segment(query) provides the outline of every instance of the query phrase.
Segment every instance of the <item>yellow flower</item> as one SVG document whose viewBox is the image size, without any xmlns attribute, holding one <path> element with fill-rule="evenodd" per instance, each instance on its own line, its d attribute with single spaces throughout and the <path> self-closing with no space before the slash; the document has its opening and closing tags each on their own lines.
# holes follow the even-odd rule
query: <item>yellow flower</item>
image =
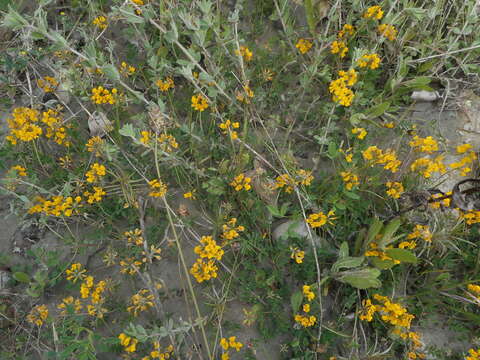
<svg viewBox="0 0 480 360">
<path fill-rule="evenodd" d="M 331 45 L 331 53 L 334 54 L 339 54 L 340 58 L 344 58 L 348 52 L 348 48 L 345 43 L 344 41 L 334 41 Z"/>
<path fill-rule="evenodd" d="M 91 137 L 85 145 L 87 149 L 88 152 L 93 152 L 96 154 L 94 155 L 98 157 L 101 155 L 102 147 L 102 146 L 104 142 L 99 136 L 94 136 L 96 137 Z"/>
<path fill-rule="evenodd" d="M 378 68 L 380 64 L 380 57 L 375 53 L 371 54 L 366 54 L 361 57 L 357 62 L 358 66 L 362 68 L 368 67 L 373 70 Z"/>
<path fill-rule="evenodd" d="M 235 54 L 240 56 L 241 55 L 246 62 L 251 61 L 253 56 L 253 52 L 247 47 L 243 46 L 240 46 L 240 48 L 235 50 Z"/>
<path fill-rule="evenodd" d="M 136 350 L 136 345 L 138 344 L 138 340 L 130 337 L 123 333 L 121 333 L 118 337 L 119 340 L 121 345 L 124 346 L 124 350 L 127 352 L 135 352 Z"/>
<path fill-rule="evenodd" d="M 152 197 L 164 197 L 167 191 L 167 186 L 162 181 L 157 179 L 154 179 L 148 182 L 151 190 L 148 195 Z"/>
<path fill-rule="evenodd" d="M 120 73 L 125 76 L 129 76 L 135 73 L 136 72 L 136 68 L 134 66 L 130 65 L 123 61 L 120 66 Z"/>
<path fill-rule="evenodd" d="M 333 224 L 332 220 L 336 219 L 334 210 L 330 210 L 326 216 L 323 212 L 314 213 L 310 215 L 306 221 L 309 225 L 313 228 L 321 227 L 328 223 L 329 224 L 333 225 Z"/>
<path fill-rule="evenodd" d="M 301 264 L 303 261 L 305 254 L 305 252 L 297 248 L 298 247 L 292 248 L 292 247 L 290 248 L 291 252 L 291 259 L 294 259 L 297 264 Z"/>
<path fill-rule="evenodd" d="M 27 321 L 38 326 L 41 326 L 46 319 L 47 319 L 49 311 L 46 305 L 38 305 L 33 308 L 27 316 Z"/>
<path fill-rule="evenodd" d="M 438 145 L 437 141 L 430 136 L 426 137 L 427 138 L 422 138 L 418 136 L 414 136 L 413 140 L 409 142 L 409 145 L 417 151 L 420 152 L 424 152 L 430 154 L 436 151 L 438 151 Z"/>
<path fill-rule="evenodd" d="M 310 311 L 310 304 L 304 304 L 302 308 L 305 313 L 309 313 Z"/>
<path fill-rule="evenodd" d="M 311 48 L 313 44 L 312 43 L 312 42 L 306 39 L 300 38 L 302 39 L 299 39 L 296 45 L 296 48 L 303 54 L 307 53 Z"/>
<path fill-rule="evenodd" d="M 59 84 L 57 80 L 55 78 L 47 76 L 46 76 L 42 79 L 38 79 L 37 82 L 38 87 L 42 88 L 46 93 L 55 91 L 55 90 Z"/>
<path fill-rule="evenodd" d="M 345 38 L 347 36 L 353 36 L 354 34 L 354 28 L 352 25 L 348 24 L 344 24 L 342 30 L 340 30 L 338 34 L 338 38 L 341 39 Z"/>
<path fill-rule="evenodd" d="M 377 5 L 378 6 L 372 6 L 367 9 L 363 15 L 364 18 L 374 18 L 378 20 L 382 19 L 383 15 L 383 11 L 381 7 Z"/>
<path fill-rule="evenodd" d="M 224 252 L 222 249 L 211 236 L 202 236 L 200 243 L 203 245 L 196 246 L 193 251 L 201 257 L 199 258 L 204 258 L 220 260 L 224 254 Z"/>
<path fill-rule="evenodd" d="M 153 134 L 149 131 L 141 131 L 141 135 L 140 142 L 144 145 L 148 146 L 149 143 L 151 139 L 152 135 Z"/>
<path fill-rule="evenodd" d="M 423 240 L 427 242 L 431 242 L 432 240 L 432 235 L 430 231 L 428 226 L 424 225 L 419 225 L 417 224 L 414 229 L 414 231 L 407 236 L 408 241 L 409 240 L 418 238 L 422 238 Z"/>
<path fill-rule="evenodd" d="M 355 128 L 351 130 L 352 134 L 358 134 L 357 137 L 358 139 L 363 140 L 367 134 L 367 131 L 363 128 Z"/>
<path fill-rule="evenodd" d="M 191 199 L 195 200 L 196 198 L 195 194 L 196 190 L 194 188 L 194 190 L 184 193 L 183 196 L 186 199 Z"/>
<path fill-rule="evenodd" d="M 243 174 L 238 174 L 229 185 L 233 187 L 234 187 L 235 191 L 240 191 L 243 189 L 247 191 L 251 190 L 251 178 L 247 177 Z"/>
<path fill-rule="evenodd" d="M 164 79 L 166 80 L 157 80 L 156 84 L 162 92 L 165 92 L 175 87 L 175 85 L 173 79 L 170 77 L 168 77 Z"/>
<path fill-rule="evenodd" d="M 127 307 L 127 311 L 131 313 L 136 317 L 139 312 L 145 311 L 154 306 L 154 298 L 153 294 L 151 294 L 149 290 L 143 289 L 138 292 L 131 297 L 130 301 L 132 305 Z"/>
<path fill-rule="evenodd" d="M 342 180 L 344 181 L 346 189 L 348 190 L 352 190 L 352 188 L 359 185 L 359 179 L 357 175 L 349 171 L 347 172 L 340 172 L 341 177 L 342 175 Z"/>
<path fill-rule="evenodd" d="M 315 295 L 311 290 L 311 286 L 305 285 L 303 285 L 302 290 L 303 294 L 306 298 L 308 301 L 312 301 L 315 297 Z"/>
<path fill-rule="evenodd" d="M 191 106 L 197 111 L 203 112 L 203 111 L 209 107 L 208 101 L 207 100 L 203 95 L 199 94 L 192 96 L 191 101 Z"/>
<path fill-rule="evenodd" d="M 397 35 L 397 31 L 393 25 L 386 24 L 382 24 L 378 26 L 378 32 L 389 40 L 391 41 L 395 40 Z"/>
<path fill-rule="evenodd" d="M 202 258 L 198 258 L 190 270 L 190 272 L 196 279 L 200 283 L 204 281 L 209 280 L 212 278 L 216 278 L 217 276 L 218 267 L 215 265 L 215 261 L 213 260 L 204 261 Z"/>
<path fill-rule="evenodd" d="M 105 30 L 108 25 L 107 22 L 107 18 L 104 16 L 98 16 L 92 21 L 93 25 L 94 25 L 103 30 L 104 28 Z"/>
<path fill-rule="evenodd" d="M 463 144 L 456 147 L 456 150 L 458 154 L 462 154 L 473 148 L 472 145 L 468 144 Z"/>
<path fill-rule="evenodd" d="M 105 166 L 98 163 L 93 163 L 95 164 L 91 165 L 90 170 L 86 172 L 87 182 L 91 183 L 99 181 L 102 177 L 106 175 L 106 170 Z"/>
<path fill-rule="evenodd" d="M 83 269 L 82 268 L 82 264 L 78 263 L 75 263 L 71 265 L 70 269 L 67 269 L 66 272 L 67 277 L 65 278 L 69 281 L 72 281 L 74 284 L 78 280 L 82 281 L 86 276 L 85 274 L 87 270 Z"/>
<path fill-rule="evenodd" d="M 240 236 L 240 234 L 239 233 L 244 231 L 245 229 L 243 225 L 236 226 L 237 218 L 231 218 L 227 223 L 222 225 L 222 233 L 221 238 L 225 240 L 232 240 Z"/>
<path fill-rule="evenodd" d="M 18 175 L 23 177 L 27 176 L 26 169 L 20 165 L 15 165 L 10 168 L 10 170 L 15 170 Z"/>
<path fill-rule="evenodd" d="M 98 104 L 108 104 L 107 103 L 112 105 L 116 103 L 116 96 L 118 92 L 118 91 L 115 87 L 111 90 L 107 89 L 102 86 L 97 86 L 99 87 L 93 88 L 91 89 L 92 94 L 90 98 L 91 99 L 93 103 Z"/>
<path fill-rule="evenodd" d="M 390 181 L 386 183 L 387 189 L 386 193 L 391 197 L 395 199 L 401 198 L 400 197 L 400 195 L 404 192 L 404 188 L 402 184 L 403 183 L 395 182 L 390 182 Z"/>
</svg>

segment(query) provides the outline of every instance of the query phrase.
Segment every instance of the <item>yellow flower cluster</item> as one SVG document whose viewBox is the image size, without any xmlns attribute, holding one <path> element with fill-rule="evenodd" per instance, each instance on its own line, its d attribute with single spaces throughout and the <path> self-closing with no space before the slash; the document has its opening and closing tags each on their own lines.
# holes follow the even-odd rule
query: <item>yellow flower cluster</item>
<svg viewBox="0 0 480 360">
<path fill-rule="evenodd" d="M 73 312 L 78 315 L 81 311 L 83 307 L 82 303 L 81 303 L 80 299 L 76 299 L 72 296 L 67 296 L 69 297 L 64 298 L 60 304 L 56 306 L 58 310 L 61 310 L 60 314 L 61 316 L 65 316 L 69 313 Z"/>
<path fill-rule="evenodd" d="M 86 173 L 86 180 L 88 183 L 92 183 L 97 182 L 103 177 L 106 175 L 106 170 L 105 166 L 98 163 L 95 163 L 90 166 L 90 168 Z"/>
<path fill-rule="evenodd" d="M 236 226 L 237 220 L 237 218 L 231 218 L 227 223 L 222 225 L 222 231 L 221 238 L 225 240 L 233 240 L 240 236 L 239 232 L 243 232 L 245 229 L 243 225 Z"/>
<path fill-rule="evenodd" d="M 343 39 L 348 36 L 353 36 L 355 31 L 353 26 L 349 24 L 344 24 L 342 30 L 339 31 L 338 35 L 338 39 Z"/>
<path fill-rule="evenodd" d="M 216 241 L 210 236 L 202 236 L 200 241 L 202 245 L 196 246 L 193 251 L 200 257 L 196 261 L 192 266 L 190 272 L 196 279 L 200 283 L 204 281 L 209 280 L 217 277 L 217 272 L 218 268 L 215 263 L 215 259 L 216 260 L 220 261 L 223 256 L 224 252 L 221 246 L 217 245 Z M 203 259 L 209 259 L 207 261 Z"/>
<path fill-rule="evenodd" d="M 134 338 L 130 337 L 123 333 L 120 333 L 118 337 L 119 341 L 120 339 L 120 344 L 124 347 L 124 351 L 131 353 L 136 351 L 136 347 L 138 343 L 138 340 Z"/>
<path fill-rule="evenodd" d="M 432 235 L 427 225 L 421 225 L 417 224 L 414 229 L 414 231 L 407 236 L 408 241 L 409 240 L 413 239 L 420 238 L 427 242 L 431 242 L 432 240 Z"/>
<path fill-rule="evenodd" d="M 241 55 L 246 62 L 251 61 L 253 56 L 253 53 L 248 47 L 244 46 L 240 46 L 238 50 L 237 48 L 235 51 L 235 54 L 240 56 Z"/>
<path fill-rule="evenodd" d="M 102 318 L 107 311 L 108 310 L 102 307 L 106 300 L 106 297 L 102 296 L 106 289 L 107 283 L 105 280 L 101 280 L 95 285 L 93 276 L 87 276 L 82 284 L 81 283 L 80 290 L 81 298 L 86 299 L 90 297 L 90 304 L 87 305 L 87 311 L 89 315 L 95 317 Z"/>
<path fill-rule="evenodd" d="M 74 284 L 78 280 L 82 281 L 86 276 L 85 274 L 87 270 L 82 268 L 82 264 L 78 263 L 75 263 L 71 265 L 70 269 L 67 269 L 66 272 L 67 277 L 65 278 L 69 281 L 72 281 Z"/>
<path fill-rule="evenodd" d="M 466 357 L 465 360 L 480 360 L 480 348 L 476 350 L 474 350 L 473 348 L 468 350 L 469 356 Z"/>
<path fill-rule="evenodd" d="M 394 264 L 400 264 L 400 260 L 395 260 L 386 254 L 386 252 L 378 248 L 378 244 L 374 241 L 373 241 L 368 244 L 370 249 L 365 252 L 363 256 L 370 257 L 378 257 L 380 260 L 385 261 L 393 261 Z M 385 249 L 390 249 L 394 247 L 390 245 Z"/>
<path fill-rule="evenodd" d="M 358 59 L 357 63 L 360 68 L 365 68 L 367 67 L 373 70 L 378 68 L 381 62 L 380 58 L 377 53 L 373 53 L 371 54 L 367 54 L 363 55 L 360 59 Z"/>
<path fill-rule="evenodd" d="M 161 150 L 169 153 L 174 151 L 174 150 L 178 149 L 179 146 L 174 136 L 165 133 L 161 133 L 157 138 L 158 143 L 160 144 L 160 148 Z"/>
<path fill-rule="evenodd" d="M 96 136 L 90 138 L 85 145 L 86 147 L 88 152 L 94 153 L 96 157 L 102 156 L 101 155 L 102 151 L 102 147 L 105 141 L 98 136 Z"/>
<path fill-rule="evenodd" d="M 142 262 L 132 257 L 129 257 L 125 259 L 120 261 L 121 270 L 119 271 L 122 273 L 131 275 L 135 274 L 137 268 L 138 269 L 142 264 Z"/>
<path fill-rule="evenodd" d="M 380 317 L 382 321 L 395 327 L 393 333 L 402 339 L 410 342 L 410 350 L 407 355 L 409 359 L 424 359 L 425 355 L 416 351 L 422 346 L 419 333 L 410 331 L 411 321 L 416 317 L 413 315 L 408 313 L 407 309 L 397 303 L 393 303 L 389 298 L 378 294 L 374 294 L 373 297 L 379 304 L 375 306 L 370 299 L 363 300 L 362 304 L 363 308 L 359 316 L 360 320 L 371 322 L 375 313 L 379 313 Z"/>
<path fill-rule="evenodd" d="M 377 6 L 372 6 L 367 9 L 363 15 L 364 18 L 373 18 L 378 20 L 382 19 L 384 13 L 381 7 L 382 6 L 375 5 Z"/>
<path fill-rule="evenodd" d="M 302 54 L 304 54 L 308 52 L 311 48 L 313 44 L 312 42 L 306 39 L 300 38 L 295 46 L 300 52 Z"/>
<path fill-rule="evenodd" d="M 143 244 L 144 240 L 142 234 L 142 230 L 138 229 L 133 229 L 135 230 L 125 232 L 124 235 L 127 239 L 128 244 L 134 244 L 138 246 L 144 245 Z"/>
<path fill-rule="evenodd" d="M 44 305 L 36 305 L 30 312 L 26 317 L 27 321 L 38 326 L 41 326 L 47 318 L 49 313 L 48 308 Z"/>
<path fill-rule="evenodd" d="M 477 161 L 477 156 L 474 151 L 469 151 L 470 149 L 473 147 L 469 144 L 462 144 L 464 145 L 459 145 L 457 148 L 457 153 L 459 154 L 463 154 L 467 152 L 469 150 L 468 154 L 465 155 L 460 161 L 452 163 L 449 166 L 453 169 L 459 170 L 461 175 L 461 176 L 465 176 L 472 171 L 471 167 L 468 165 L 473 164 L 473 163 L 476 159 Z"/>
<path fill-rule="evenodd" d="M 169 89 L 173 89 L 175 86 L 173 79 L 171 77 L 167 77 L 163 80 L 160 79 L 156 81 L 156 84 L 162 92 L 165 92 L 169 90 Z"/>
<path fill-rule="evenodd" d="M 92 94 L 90 98 L 91 99 L 93 103 L 98 104 L 108 104 L 107 103 L 112 105 L 116 103 L 116 96 L 118 92 L 118 91 L 115 87 L 111 90 L 107 89 L 102 86 L 97 86 L 99 87 L 94 88 L 91 90 Z"/>
<path fill-rule="evenodd" d="M 273 187 L 275 189 L 284 189 L 286 193 L 291 193 L 295 187 L 299 185 L 310 186 L 314 178 L 312 175 L 312 171 L 304 170 L 305 169 L 300 169 L 296 171 L 295 179 L 288 174 L 284 174 L 280 175 L 275 179 L 275 183 Z"/>
<path fill-rule="evenodd" d="M 469 225 L 480 223 L 480 211 L 471 210 L 464 213 L 465 212 L 460 212 L 460 217 L 466 220 L 466 223 Z"/>
<path fill-rule="evenodd" d="M 248 192 L 251 188 L 251 177 L 246 177 L 243 173 L 238 175 L 233 179 L 234 180 L 228 184 L 233 187 L 234 187 L 235 191 L 240 191 L 243 189 Z"/>
<path fill-rule="evenodd" d="M 10 171 L 15 171 L 18 175 L 23 177 L 27 176 L 26 169 L 23 167 L 19 165 L 15 165 L 10 168 Z"/>
<path fill-rule="evenodd" d="M 191 99 L 191 105 L 194 110 L 202 112 L 209 107 L 209 105 L 207 99 L 202 95 L 200 94 L 196 94 L 198 95 L 193 95 Z"/>
<path fill-rule="evenodd" d="M 387 192 L 386 190 L 387 195 L 395 199 L 401 198 L 400 197 L 403 192 L 404 192 L 404 188 L 402 183 L 398 182 L 392 182 L 388 181 L 387 183 L 386 181 Z"/>
<path fill-rule="evenodd" d="M 332 42 L 331 47 L 331 53 L 334 54 L 339 54 L 340 58 L 344 58 L 348 52 L 348 50 L 349 50 L 344 41 L 338 41 L 336 40 Z"/>
<path fill-rule="evenodd" d="M 73 214 L 78 214 L 78 208 L 81 207 L 81 202 L 82 198 L 78 196 L 74 198 L 70 197 L 58 196 L 53 196 L 51 200 L 47 200 L 40 196 L 36 196 L 34 200 L 37 203 L 31 207 L 28 211 L 29 214 L 39 213 L 43 213 L 46 215 L 56 216 L 58 217 L 63 215 L 69 217 Z"/>
<path fill-rule="evenodd" d="M 335 215 L 335 211 L 334 210 L 330 210 L 326 216 L 323 212 L 321 212 L 310 214 L 306 222 L 313 228 L 321 227 L 328 223 L 329 224 L 333 225 L 333 220 L 338 219 L 333 215 Z"/>
<path fill-rule="evenodd" d="M 350 89 L 357 81 L 357 72 L 353 69 L 346 71 L 338 71 L 339 78 L 330 82 L 329 87 L 329 91 L 332 95 L 332 100 L 346 107 L 350 106 L 352 102 L 354 97 L 354 92 Z"/>
<path fill-rule="evenodd" d="M 229 134 L 231 139 L 234 140 L 238 138 L 238 132 L 232 129 L 237 129 L 241 126 L 239 122 L 231 122 L 228 118 L 226 121 L 218 125 L 224 135 L 225 135 Z"/>
<path fill-rule="evenodd" d="M 60 145 L 64 145 L 64 146 L 68 147 L 72 144 L 65 138 L 67 137 L 66 130 L 64 126 L 62 126 L 62 119 L 58 116 L 58 112 L 51 109 L 42 113 L 42 117 L 41 121 L 47 125 L 45 136 L 48 138 L 53 138 L 54 142 Z"/>
<path fill-rule="evenodd" d="M 16 145 L 18 140 L 26 142 L 32 141 L 38 138 L 42 133 L 42 128 L 36 124 L 39 120 L 39 112 L 34 109 L 24 107 L 20 107 L 14 109 L 12 113 L 12 118 L 7 118 L 7 122 L 10 130 L 10 134 L 6 138 L 12 145 Z"/>
<path fill-rule="evenodd" d="M 148 183 L 150 187 L 150 191 L 148 195 L 152 197 L 164 197 L 167 191 L 167 185 L 162 182 L 161 180 L 157 179 L 153 179 L 148 182 Z"/>
<path fill-rule="evenodd" d="M 297 314 L 295 315 L 294 320 L 298 323 L 304 327 L 310 327 L 315 325 L 316 321 L 316 317 L 312 315 L 308 315 L 311 309 L 310 308 L 310 302 L 315 298 L 315 294 L 311 290 L 311 286 L 307 285 L 303 285 L 302 291 L 304 296 L 308 302 L 309 303 L 303 304 L 302 309 L 305 314 L 306 315 Z"/>
<path fill-rule="evenodd" d="M 430 178 L 433 172 L 438 172 L 442 174 L 446 173 L 446 168 L 442 161 L 443 161 L 443 155 L 441 155 L 432 160 L 429 158 L 425 157 L 417 159 L 412 163 L 410 168 L 412 172 L 418 171 L 424 178 Z"/>
<path fill-rule="evenodd" d="M 389 170 L 393 173 L 397 172 L 398 168 L 401 164 L 401 161 L 397 159 L 395 151 L 391 150 L 384 151 L 380 149 L 376 146 L 371 146 L 361 153 L 364 159 L 371 162 L 372 166 L 375 164 L 379 164 L 384 166 L 384 169 Z"/>
<path fill-rule="evenodd" d="M 243 346 L 244 345 L 240 342 L 236 341 L 236 336 L 232 336 L 227 339 L 228 338 L 222 338 L 220 341 L 220 345 L 224 351 L 228 351 L 230 349 L 235 349 L 238 353 Z M 227 352 L 226 352 L 222 354 L 222 360 L 229 360 L 230 358 Z"/>
<path fill-rule="evenodd" d="M 104 29 L 106 29 L 108 25 L 107 22 L 107 18 L 104 16 L 98 16 L 92 21 L 93 25 L 94 25 L 103 30 Z"/>
<path fill-rule="evenodd" d="M 397 31 L 395 27 L 392 25 L 386 24 L 382 24 L 377 27 L 379 33 L 388 39 L 388 40 L 393 41 L 395 40 L 397 35 Z"/>
<path fill-rule="evenodd" d="M 130 65 L 123 61 L 120 66 L 119 70 L 121 74 L 125 76 L 129 76 L 135 73 L 136 72 L 136 68 L 134 66 Z"/>
<path fill-rule="evenodd" d="M 415 151 L 420 152 L 424 152 L 430 154 L 436 151 L 438 151 L 438 145 L 437 141 L 430 136 L 426 137 L 427 138 L 422 138 L 416 135 L 415 135 L 412 141 L 409 142 L 410 147 L 414 148 Z"/>
<path fill-rule="evenodd" d="M 142 358 L 141 360 L 151 360 L 155 359 L 164 360 L 169 359 L 172 357 L 174 349 L 173 345 L 169 345 L 164 351 L 161 351 L 161 347 L 159 342 L 157 341 L 156 340 L 153 344 L 154 346 L 154 350 L 150 352 L 150 355 Z"/>
<path fill-rule="evenodd" d="M 437 209 L 441 208 L 442 207 L 450 207 L 451 201 L 451 197 L 450 197 L 445 198 L 445 199 L 437 201 L 433 201 L 429 203 L 432 208 Z M 432 194 L 431 196 L 431 200 L 435 200 L 436 199 L 444 196 L 443 194 L 439 193 L 437 194 Z M 445 195 L 450 196 L 452 195 L 452 191 L 445 193 Z"/>
<path fill-rule="evenodd" d="M 367 131 L 363 128 L 354 128 L 351 130 L 352 134 L 357 135 L 357 138 L 361 140 L 363 140 L 367 134 Z"/>
<path fill-rule="evenodd" d="M 236 94 L 236 98 L 237 100 L 246 104 L 250 104 L 250 99 L 254 97 L 254 93 L 251 89 L 249 85 L 250 84 L 247 84 L 243 86 L 243 92 L 237 91 Z"/>
<path fill-rule="evenodd" d="M 303 263 L 303 260 L 305 255 L 305 251 L 301 250 L 297 247 L 292 248 L 290 246 L 291 254 L 290 258 L 295 260 L 296 263 L 299 264 Z"/>
<path fill-rule="evenodd" d="M 359 179 L 357 175 L 352 172 L 348 171 L 349 172 L 340 172 L 341 177 L 345 184 L 345 188 L 348 190 L 352 190 L 352 188 L 359 185 Z"/>
<path fill-rule="evenodd" d="M 42 79 L 38 79 L 37 82 L 37 86 L 41 88 L 44 92 L 48 93 L 49 92 L 54 92 L 57 87 L 59 83 L 55 78 L 48 76 L 46 76 Z"/>
<path fill-rule="evenodd" d="M 93 186 L 93 193 L 89 191 L 85 191 L 83 194 L 87 199 L 87 203 L 92 204 L 96 202 L 101 202 L 104 195 L 105 197 L 106 193 L 103 189 L 102 187 Z"/>
<path fill-rule="evenodd" d="M 131 297 L 131 303 L 132 305 L 127 307 L 127 311 L 135 316 L 135 317 L 139 315 L 137 313 L 145 311 L 154 306 L 153 302 L 154 296 L 150 291 L 146 289 L 142 289 Z"/>
</svg>

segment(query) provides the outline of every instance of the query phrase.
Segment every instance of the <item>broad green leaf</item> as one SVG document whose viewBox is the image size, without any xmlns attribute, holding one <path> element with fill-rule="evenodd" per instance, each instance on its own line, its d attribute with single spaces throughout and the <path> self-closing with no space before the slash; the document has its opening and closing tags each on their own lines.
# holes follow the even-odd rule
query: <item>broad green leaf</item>
<svg viewBox="0 0 480 360">
<path fill-rule="evenodd" d="M 378 242 L 379 247 L 383 249 L 383 248 L 397 239 L 397 238 L 394 237 L 395 232 L 397 231 L 401 224 L 401 220 L 398 218 L 391 221 L 385 226 L 381 240 L 379 241 Z"/>
<path fill-rule="evenodd" d="M 267 204 L 267 208 L 272 215 L 276 217 L 280 217 L 282 216 L 279 210 L 276 206 L 268 205 Z"/>
<path fill-rule="evenodd" d="M 13 278 L 17 281 L 23 283 L 28 283 L 30 282 L 30 278 L 29 275 L 23 272 L 17 272 L 13 273 Z"/>
<path fill-rule="evenodd" d="M 373 265 L 378 269 L 382 270 L 386 270 L 391 268 L 396 265 L 392 260 L 381 260 L 380 258 L 376 257 L 371 257 L 370 260 Z"/>
<path fill-rule="evenodd" d="M 303 293 L 299 291 L 297 291 L 291 295 L 291 299 L 290 300 L 293 313 L 297 313 L 302 303 L 303 299 Z"/>
<path fill-rule="evenodd" d="M 374 118 L 383 115 L 389 108 L 391 103 L 389 100 L 378 105 L 372 107 L 366 111 L 366 115 L 371 118 Z"/>
<path fill-rule="evenodd" d="M 418 260 L 414 253 L 406 249 L 396 248 L 392 248 L 394 249 L 388 249 L 385 251 L 388 256 L 396 260 L 407 263 L 411 263 L 415 264 L 419 261 Z"/>
<path fill-rule="evenodd" d="M 311 33 L 313 35 L 315 34 L 316 24 L 316 20 L 315 11 L 313 5 L 313 0 L 304 0 L 304 4 L 307 21 L 308 26 Z"/>
<path fill-rule="evenodd" d="M 339 259 L 341 259 L 345 258 L 349 256 L 349 249 L 348 244 L 345 240 L 341 245 L 339 251 Z"/>
<path fill-rule="evenodd" d="M 366 243 L 367 244 L 368 244 L 376 239 L 375 238 L 379 233 L 381 230 L 383 226 L 383 224 L 378 218 L 374 218 L 371 225 L 370 225 L 367 236 Z"/>
<path fill-rule="evenodd" d="M 362 269 L 353 271 L 347 271 L 341 274 L 338 280 L 342 282 L 347 283 L 356 288 L 361 289 L 373 288 L 377 288 L 381 286 L 381 282 L 377 279 L 381 273 L 380 270 L 373 268 L 366 268 Z"/>
<path fill-rule="evenodd" d="M 344 258 L 339 260 L 335 263 L 333 264 L 332 268 L 332 272 L 336 272 L 340 270 L 345 268 L 349 269 L 358 267 L 363 263 L 364 259 L 364 257 L 346 257 Z"/>
<path fill-rule="evenodd" d="M 129 123 L 125 124 L 124 124 L 122 128 L 119 131 L 120 135 L 133 138 L 134 139 L 136 139 L 135 135 L 135 131 L 133 125 Z"/>
<path fill-rule="evenodd" d="M 344 191 L 344 194 L 348 197 L 354 200 L 359 200 L 360 198 L 361 197 L 357 194 L 353 192 L 349 191 Z"/>
</svg>

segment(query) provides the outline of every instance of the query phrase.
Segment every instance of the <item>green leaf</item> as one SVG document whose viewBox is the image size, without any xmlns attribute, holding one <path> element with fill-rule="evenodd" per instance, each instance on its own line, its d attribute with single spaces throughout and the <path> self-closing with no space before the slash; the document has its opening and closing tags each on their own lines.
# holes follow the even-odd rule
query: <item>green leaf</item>
<svg viewBox="0 0 480 360">
<path fill-rule="evenodd" d="M 398 260 L 402 262 L 409 263 L 417 264 L 418 260 L 414 253 L 406 249 L 396 248 L 392 248 L 394 249 L 388 249 L 385 251 L 388 256 L 396 260 Z"/>
<path fill-rule="evenodd" d="M 307 21 L 308 26 L 311 33 L 313 35 L 315 34 L 316 24 L 316 18 L 312 0 L 304 0 L 304 4 Z"/>
<path fill-rule="evenodd" d="M 13 274 L 13 278 L 17 281 L 23 283 L 30 283 L 30 279 L 29 275 L 23 272 L 16 272 L 14 273 Z"/>
<path fill-rule="evenodd" d="M 341 269 L 345 269 L 345 268 L 349 269 L 358 267 L 363 263 L 364 259 L 364 257 L 348 257 L 348 256 L 344 258 L 339 260 L 333 264 L 332 268 L 332 272 L 337 272 Z"/>
<path fill-rule="evenodd" d="M 125 124 L 124 124 L 122 128 L 119 130 L 119 134 L 123 136 L 130 137 L 134 139 L 136 139 L 135 135 L 135 131 L 133 125 L 129 123 Z"/>
<path fill-rule="evenodd" d="M 381 274 L 380 270 L 373 268 L 366 268 L 353 271 L 347 271 L 341 274 L 338 278 L 339 281 L 350 284 L 352 286 L 359 289 L 376 288 L 380 287 L 382 283 L 378 279 L 379 275 Z"/>
<path fill-rule="evenodd" d="M 383 249 L 386 246 L 394 241 L 398 239 L 399 238 L 393 236 L 400 226 L 402 221 L 398 218 L 397 218 L 388 223 L 384 228 L 382 237 L 378 243 L 379 247 Z"/>
<path fill-rule="evenodd" d="M 339 154 L 338 148 L 335 142 L 331 141 L 328 144 L 328 154 L 331 159 L 335 159 Z"/>
<path fill-rule="evenodd" d="M 102 67 L 102 70 L 105 74 L 110 80 L 116 81 L 120 80 L 120 75 L 117 68 L 113 65 L 111 64 L 107 64 Z"/>
<path fill-rule="evenodd" d="M 377 257 L 371 257 L 370 260 L 373 265 L 378 269 L 382 270 L 386 270 L 391 268 L 396 265 L 392 260 L 383 260 Z"/>
<path fill-rule="evenodd" d="M 366 115 L 370 117 L 370 118 L 374 118 L 383 115 L 389 108 L 391 103 L 389 100 L 378 105 L 372 107 L 366 111 Z"/>
<path fill-rule="evenodd" d="M 2 25 L 13 30 L 18 30 L 22 28 L 23 26 L 28 25 L 28 22 L 16 11 L 9 4 L 8 8 L 8 12 L 5 16 L 2 22 Z"/>
<path fill-rule="evenodd" d="M 282 217 L 282 216 L 279 210 L 276 206 L 271 205 L 267 205 L 267 208 L 271 214 L 275 217 Z"/>
<path fill-rule="evenodd" d="M 374 218 L 369 228 L 366 240 L 366 244 L 368 244 L 373 241 L 375 240 L 375 238 L 381 230 L 383 228 L 383 224 L 378 218 Z"/>
<path fill-rule="evenodd" d="M 345 189 L 344 194 L 351 199 L 355 200 L 359 200 L 361 197 L 357 194 L 353 192 L 349 191 L 346 191 Z"/>
<path fill-rule="evenodd" d="M 341 245 L 339 251 L 339 259 L 341 259 L 345 258 L 349 256 L 349 249 L 348 244 L 345 240 Z"/>
<path fill-rule="evenodd" d="M 303 299 L 303 293 L 299 291 L 297 291 L 291 295 L 291 299 L 290 300 L 292 309 L 294 313 L 297 313 L 302 303 Z"/>
</svg>

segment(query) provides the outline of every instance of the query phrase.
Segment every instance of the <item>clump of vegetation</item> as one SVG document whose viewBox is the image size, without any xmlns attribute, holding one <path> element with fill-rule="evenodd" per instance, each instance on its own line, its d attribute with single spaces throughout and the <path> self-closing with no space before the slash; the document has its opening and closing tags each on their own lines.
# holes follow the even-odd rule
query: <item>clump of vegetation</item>
<svg viewBox="0 0 480 360">
<path fill-rule="evenodd" d="M 476 2 L 343 0 L 338 2 L 272 0 L 229 3 L 204 0 L 73 0 L 44 0 L 36 2 L 8 2 L 2 10 L 1 101 L 6 110 L 1 146 L 3 176 L 0 189 L 11 210 L 33 228 L 49 230 L 69 250 L 64 254 L 54 248 L 27 248 L 23 265 L 6 257 L 1 261 L 12 274 L 9 292 L 1 297 L 2 359 L 96 359 L 104 356 L 128 359 L 307 359 L 424 359 L 440 351 L 422 340 L 422 326 L 433 320 L 443 322 L 472 347 L 452 350 L 442 358 L 480 359 L 480 252 L 477 244 L 480 208 L 476 201 L 478 157 L 474 143 L 449 143 L 431 126 L 419 126 L 409 115 L 413 91 L 433 92 L 457 78 L 463 86 L 478 90 L 480 59 L 478 8 Z M 452 189 L 438 189 L 446 179 L 457 179 Z"/>
</svg>

